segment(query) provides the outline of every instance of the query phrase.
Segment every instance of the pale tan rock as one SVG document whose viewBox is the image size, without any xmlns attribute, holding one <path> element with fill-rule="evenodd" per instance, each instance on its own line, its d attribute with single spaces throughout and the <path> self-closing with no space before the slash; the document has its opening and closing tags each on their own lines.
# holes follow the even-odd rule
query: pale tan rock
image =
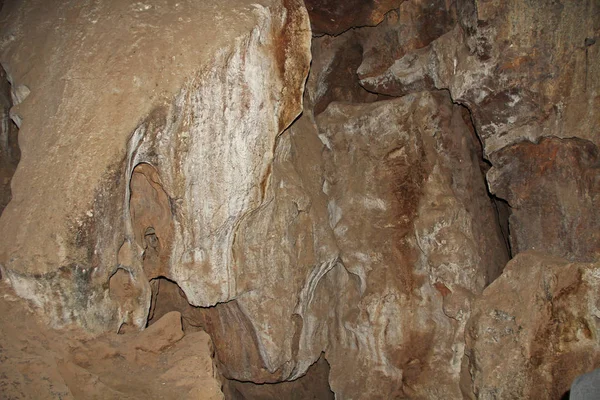
<svg viewBox="0 0 600 400">
<path fill-rule="evenodd" d="M 136 339 L 132 344 L 134 348 L 139 350 L 157 353 L 172 345 L 181 339 L 184 335 L 182 328 L 181 315 L 178 311 L 173 311 L 166 314 L 155 323 L 140 333 Z"/>
<path fill-rule="evenodd" d="M 273 382 L 299 378 L 324 350 L 331 369 L 329 383 L 339 398 L 389 398 L 398 395 L 434 398 L 444 392 L 458 396 L 464 343 L 462 337 L 473 297 L 498 275 L 508 258 L 476 155 L 477 142 L 464 119 L 469 117 L 444 94 L 421 93 L 394 100 L 367 104 L 333 103 L 313 121 L 309 112 L 279 139 L 265 206 L 253 213 L 239 228 L 236 243 L 243 294 L 231 302 L 206 310 L 204 327 L 214 338 L 217 357 L 227 378 L 260 382 Z"/>
<path fill-rule="evenodd" d="M 501 277 L 489 286 L 475 303 L 467 332 L 467 352 L 474 393 L 478 399 L 507 399 L 522 398 L 553 399 L 562 398 L 576 376 L 594 369 L 600 361 L 600 344 L 598 340 L 598 305 L 600 268 L 597 263 L 572 263 L 533 252 L 526 252 L 520 254 L 508 263 Z"/>
<path fill-rule="evenodd" d="M 309 65 L 310 32 L 307 12 L 300 1 L 267 0 L 260 2 L 241 0 L 230 2 L 165 1 L 108 1 L 91 4 L 67 0 L 51 4 L 38 0 L 31 0 L 3 6 L 1 20 L 0 61 L 16 87 L 27 86 L 31 94 L 10 111 L 22 119 L 19 141 L 23 155 L 12 184 L 13 198 L 0 220 L 0 266 L 19 295 L 43 307 L 51 323 L 58 326 L 75 321 L 91 330 L 117 329 L 124 324 L 139 328 L 145 325 L 151 297 L 148 281 L 160 275 L 179 282 L 192 304 L 207 306 L 238 296 L 232 249 L 236 230 L 242 219 L 263 204 L 264 188 L 271 167 L 276 136 L 301 112 L 301 96 Z M 136 288 L 125 306 L 110 295 L 108 280 L 118 269 L 127 271 L 124 285 Z M 144 197 L 155 189 L 159 194 L 153 199 Z"/>
</svg>

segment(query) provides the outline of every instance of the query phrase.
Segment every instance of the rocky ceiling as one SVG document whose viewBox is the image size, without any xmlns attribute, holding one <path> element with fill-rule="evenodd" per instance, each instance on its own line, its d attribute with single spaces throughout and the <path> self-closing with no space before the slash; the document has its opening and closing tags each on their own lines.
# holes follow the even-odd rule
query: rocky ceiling
<svg viewBox="0 0 600 400">
<path fill-rule="evenodd" d="M 519 0 L 341 0 L 123 1 L 6 1 L 0 15 L 2 129 L 0 133 L 0 273 L 17 295 L 32 302 L 48 325 L 58 329 L 74 323 L 92 334 L 111 331 L 134 336 L 171 311 L 179 312 L 186 332 L 207 331 L 214 347 L 214 359 L 226 398 L 308 398 L 365 399 L 468 399 L 561 398 L 575 377 L 600 365 L 600 214 L 600 5 L 599 1 Z"/>
</svg>

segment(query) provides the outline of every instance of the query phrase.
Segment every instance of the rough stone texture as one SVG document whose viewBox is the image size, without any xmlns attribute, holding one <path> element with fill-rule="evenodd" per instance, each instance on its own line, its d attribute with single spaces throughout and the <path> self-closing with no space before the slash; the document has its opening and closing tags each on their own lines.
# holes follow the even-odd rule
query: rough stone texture
<svg viewBox="0 0 600 400">
<path fill-rule="evenodd" d="M 476 127 L 484 144 L 485 154 L 489 155 L 505 146 L 525 140 L 536 141 L 543 136 L 577 137 L 599 143 L 597 132 L 600 122 L 598 90 L 600 86 L 600 50 L 594 39 L 600 37 L 600 5 L 597 1 L 581 2 L 562 2 L 546 1 L 533 3 L 523 0 L 501 1 L 477 1 L 463 0 L 456 3 L 458 22 L 453 29 L 423 47 L 418 46 L 412 51 L 400 52 L 392 64 L 378 75 L 370 75 L 363 79 L 365 86 L 376 92 L 395 95 L 426 88 L 446 88 L 450 90 L 453 100 L 466 105 L 472 112 Z M 397 53 L 397 48 L 392 45 L 386 52 Z M 401 22 L 397 29 L 406 29 Z M 428 36 L 421 32 L 418 37 Z M 367 56 L 364 63 L 370 64 Z"/>
<path fill-rule="evenodd" d="M 163 340 L 160 336 L 146 336 L 142 340 L 139 332 L 121 335 L 112 332 L 94 336 L 74 326 L 56 331 L 41 322 L 36 308 L 19 298 L 3 280 L 0 284 L 0 375 L 0 398 L 5 399 L 38 399 L 43 400 L 70 399 L 127 400 L 158 399 L 223 400 L 223 395 L 213 363 L 213 350 L 210 338 L 205 332 L 186 332 L 185 336 L 172 346 L 157 353 L 136 350 L 141 340 L 148 346 L 153 347 L 152 340 Z"/>
<path fill-rule="evenodd" d="M 23 157 L 13 181 L 14 197 L 0 220 L 0 269 L 20 295 L 36 302 L 56 326 L 74 321 L 92 330 L 135 331 L 146 325 L 160 331 L 161 317 L 182 315 L 174 349 L 201 328 L 211 335 L 220 372 L 225 379 L 255 382 L 228 386 L 242 397 L 257 395 L 258 385 L 299 379 L 324 355 L 331 368 L 317 374 L 342 399 L 439 398 L 560 398 L 574 376 L 598 364 L 597 311 L 598 191 L 600 4 L 596 1 L 503 1 L 307 2 L 316 33 L 344 34 L 314 38 L 311 49 L 314 58 L 302 106 L 301 97 L 309 63 L 308 13 L 297 1 L 263 0 L 259 5 L 241 0 L 225 4 L 187 1 L 77 3 L 66 0 L 55 6 L 31 0 L 4 6 L 1 18 L 0 56 L 13 92 L 10 117 L 19 125 Z M 79 361 L 60 367 L 79 380 L 94 381 Z M 297 395 L 306 388 L 298 381 L 265 389 Z M 127 360 L 158 355 L 129 346 L 121 354 Z M 506 272 L 508 231 L 513 259 Z M 286 130 L 303 108 L 304 114 Z"/>
<path fill-rule="evenodd" d="M 466 124 L 463 109 L 453 105 L 444 93 L 422 93 L 396 100 L 357 106 L 333 104 L 316 120 L 326 149 L 324 156 L 326 167 L 324 190 L 328 198 L 328 216 L 339 250 L 339 261 L 348 275 L 346 285 L 353 289 L 344 291 L 347 298 L 340 302 L 339 317 L 326 355 L 331 365 L 330 383 L 334 392 L 345 398 L 393 398 L 398 395 L 419 398 L 460 397 L 460 368 L 463 351 L 463 330 L 468 318 L 470 299 L 499 275 L 507 259 L 491 202 L 487 196 L 476 153 L 476 140 Z"/>
<path fill-rule="evenodd" d="M 298 378 L 324 351 L 331 366 L 330 385 L 339 398 L 389 398 L 398 395 L 435 397 L 444 393 L 460 394 L 459 384 L 463 349 L 462 333 L 469 314 L 469 300 L 498 275 L 508 258 L 476 156 L 477 142 L 465 121 L 469 116 L 463 108 L 452 105 L 447 94 L 441 93 L 412 95 L 397 100 L 358 105 L 333 103 L 313 122 L 309 112 L 279 138 L 265 205 L 241 224 L 236 241 L 237 260 L 245 267 L 238 281 L 244 292 L 233 301 L 207 310 L 203 327 L 212 334 L 225 377 L 261 383 Z"/>
<path fill-rule="evenodd" d="M 284 382 L 273 384 L 256 384 L 249 382 L 229 381 L 224 384 L 223 392 L 228 400 L 278 400 L 282 399 L 291 400 L 335 400 L 334 393 L 330 390 L 328 382 L 329 367 L 323 356 L 315 364 L 311 366 L 305 375 L 296 380 L 289 382 Z"/>
<path fill-rule="evenodd" d="M 136 342 L 134 345 L 135 349 L 151 352 L 158 353 L 168 347 L 180 340 L 184 335 L 181 319 L 182 317 L 180 313 L 176 311 L 171 311 L 163 316 L 154 324 L 139 334 Z"/>
<path fill-rule="evenodd" d="M 597 367 L 600 360 L 600 344 L 598 336 L 600 310 L 598 302 L 600 286 L 600 266 L 596 263 L 572 263 L 533 252 L 526 252 L 517 256 L 507 265 L 502 276 L 492 283 L 475 303 L 466 336 L 470 372 L 473 378 L 473 390 L 478 399 L 511 399 L 518 398 L 559 399 L 568 391 L 574 378 Z"/>
<path fill-rule="evenodd" d="M 398 7 L 405 0 L 304 0 L 309 13 L 313 32 L 318 35 L 322 34 L 337 35 L 353 27 L 368 26 L 374 26 L 381 22 L 387 12 Z"/>
<path fill-rule="evenodd" d="M 600 51 L 597 42 L 600 35 L 600 2 L 583 2 L 473 1 L 466 0 L 454 3 L 457 10 L 447 9 L 447 16 L 433 34 L 427 34 L 410 11 L 419 3 L 405 2 L 397 18 L 393 13 L 377 28 L 366 30 L 361 41 L 364 49 L 362 65 L 357 70 L 362 86 L 375 93 L 398 96 L 423 90 L 448 89 L 453 100 L 469 108 L 478 135 L 482 141 L 484 156 L 492 163 L 488 175 L 489 190 L 509 205 L 509 223 L 505 230 L 510 233 L 511 253 L 515 255 L 525 250 L 534 250 L 573 261 L 592 261 L 598 259 L 597 180 L 600 116 L 598 112 L 600 99 Z M 368 40 L 374 44 L 390 42 L 390 46 L 373 46 L 376 51 L 369 51 Z M 430 6 L 443 12 L 442 2 Z"/>
<path fill-rule="evenodd" d="M 524 142 L 507 147 L 493 154 L 491 160 L 494 166 L 488 173 L 489 186 L 497 196 L 507 200 L 513 210 L 509 219 L 511 230 L 511 248 L 515 254 L 528 250 L 534 250 L 571 260 L 590 261 L 597 259 L 600 252 L 600 221 L 597 210 L 600 206 L 600 161 L 598 149 L 592 142 L 579 139 L 544 138 L 538 143 Z"/>
<path fill-rule="evenodd" d="M 12 182 L 13 198 L 0 219 L 0 266 L 18 293 L 44 308 L 52 324 L 59 325 L 74 321 L 94 330 L 113 326 L 115 330 L 125 323 L 137 327 L 144 327 L 150 302 L 149 280 L 160 274 L 177 281 L 193 304 L 207 306 L 238 296 L 234 267 L 237 263 L 232 248 L 239 223 L 263 203 L 264 186 L 271 168 L 275 138 L 301 112 L 301 95 L 309 64 L 310 28 L 305 8 L 298 1 L 230 2 L 162 1 L 48 2 L 32 0 L 6 4 L 2 9 L 0 59 L 15 87 L 26 84 L 32 93 L 10 111 L 22 123 L 19 136 L 23 157 Z M 118 270 L 127 271 L 116 276 L 110 291 L 107 279 Z M 117 301 L 121 292 L 130 293 L 126 305 Z"/>
</svg>

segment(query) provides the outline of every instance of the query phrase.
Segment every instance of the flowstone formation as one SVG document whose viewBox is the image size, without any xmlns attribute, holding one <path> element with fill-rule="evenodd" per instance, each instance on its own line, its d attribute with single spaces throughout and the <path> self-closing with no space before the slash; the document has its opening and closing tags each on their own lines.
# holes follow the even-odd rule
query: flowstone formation
<svg viewBox="0 0 600 400">
<path fill-rule="evenodd" d="M 17 124 L 22 157 L 12 181 L 12 199 L 0 217 L 0 270 L 19 295 L 35 302 L 53 326 L 75 323 L 95 332 L 110 330 L 128 335 L 180 315 L 185 336 L 209 333 L 225 396 L 232 399 L 279 398 L 400 399 L 477 398 L 481 399 L 560 398 L 574 377 L 600 365 L 597 295 L 599 167 L 600 121 L 600 6 L 599 2 L 427 0 L 345 2 L 277 0 L 217 3 L 178 1 L 78 3 L 66 0 L 52 8 L 40 0 L 6 3 L 1 16 L 0 60 L 15 95 L 3 108 Z"/>
</svg>

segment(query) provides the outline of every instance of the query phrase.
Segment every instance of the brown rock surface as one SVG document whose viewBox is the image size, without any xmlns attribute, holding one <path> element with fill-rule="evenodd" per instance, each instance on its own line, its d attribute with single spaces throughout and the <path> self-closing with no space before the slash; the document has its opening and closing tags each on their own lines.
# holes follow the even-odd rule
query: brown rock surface
<svg viewBox="0 0 600 400">
<path fill-rule="evenodd" d="M 279 138 L 265 205 L 241 224 L 236 241 L 238 260 L 244 267 L 237 280 L 245 292 L 233 301 L 205 310 L 204 327 L 214 338 L 217 355 L 227 378 L 260 382 L 272 382 L 300 377 L 324 350 L 331 369 L 329 380 L 333 391 L 342 398 L 388 398 L 395 395 L 434 397 L 443 393 L 460 394 L 459 384 L 463 347 L 462 335 L 469 313 L 469 300 L 498 275 L 508 258 L 476 154 L 477 142 L 464 119 L 469 116 L 443 93 L 424 93 L 384 102 L 357 105 L 333 103 L 312 124 L 310 112 Z"/>
<path fill-rule="evenodd" d="M 309 64 L 310 33 L 307 12 L 299 1 L 266 0 L 261 3 L 243 0 L 230 2 L 164 1 L 109 1 L 90 4 L 67 0 L 51 3 L 34 0 L 5 4 L 1 17 L 0 59 L 14 85 L 27 85 L 32 93 L 10 111 L 22 121 L 19 137 L 23 157 L 12 182 L 13 198 L 0 219 L 0 266 L 19 295 L 34 301 L 57 327 L 74 321 L 92 330 L 118 329 L 124 322 L 137 328 L 145 326 L 150 300 L 149 280 L 159 275 L 178 281 L 192 304 L 208 306 L 237 296 L 231 248 L 239 221 L 262 204 L 262 183 L 269 173 L 276 136 L 301 112 L 301 95 Z M 109 293 L 108 280 L 112 275 L 116 281 L 112 286 L 131 294 L 124 305 Z M 160 188 L 155 198 L 145 196 Z"/>
<path fill-rule="evenodd" d="M 448 88 L 454 100 L 466 105 L 472 112 L 477 130 L 484 144 L 485 153 L 489 155 L 505 146 L 524 140 L 536 141 L 542 136 L 578 137 L 598 144 L 597 130 L 600 125 L 598 88 L 600 84 L 600 54 L 594 38 L 600 36 L 600 21 L 597 17 L 600 7 L 597 2 L 572 2 L 558 3 L 550 1 L 535 4 L 522 0 L 475 2 L 466 0 L 457 2 L 458 23 L 453 29 L 427 45 L 406 53 L 401 52 L 387 70 L 376 76 L 370 75 L 362 81 L 372 91 L 387 94 L 396 94 L 427 88 Z M 386 52 L 395 54 L 397 47 L 391 47 Z"/>
<path fill-rule="evenodd" d="M 572 263 L 533 252 L 526 252 L 515 257 L 507 266 L 502 276 L 489 286 L 475 303 L 467 332 L 467 351 L 474 392 L 478 399 L 503 399 L 518 398 L 559 399 L 568 390 L 574 378 L 597 367 L 600 361 L 600 344 L 598 340 L 598 302 L 600 286 L 600 267 L 596 264 L 584 264 Z"/>
<path fill-rule="evenodd" d="M 202 331 L 189 333 L 171 347 L 155 354 L 135 349 L 141 341 L 152 347 L 156 347 L 151 340 L 160 338 L 140 337 L 138 333 L 121 335 L 114 333 L 93 336 L 76 327 L 71 327 L 56 331 L 43 324 L 38 314 L 39 309 L 18 298 L 3 281 L 0 288 L 0 397 L 4 399 L 130 399 L 206 399 L 214 400 L 223 399 L 212 358 L 213 351 L 209 336 Z"/>
<path fill-rule="evenodd" d="M 491 159 L 494 166 L 488 173 L 489 187 L 497 196 L 507 200 L 512 208 L 510 219 L 511 235 L 511 247 L 514 254 L 528 250 L 533 250 L 571 260 L 590 261 L 597 259 L 600 254 L 600 219 L 597 211 L 600 206 L 600 160 L 597 146 L 587 140 L 573 139 L 544 138 L 537 143 L 523 142 L 505 148 L 493 154 Z"/>
<path fill-rule="evenodd" d="M 368 26 L 374 26 L 381 22 L 387 12 L 398 7 L 405 0 L 304 0 L 309 13 L 313 32 L 318 35 L 322 34 L 337 35 L 353 27 Z"/>
<path fill-rule="evenodd" d="M 470 300 L 501 272 L 507 258 L 491 202 L 486 193 L 476 153 L 476 140 L 466 124 L 464 111 L 442 93 L 422 93 L 395 100 L 364 105 L 331 104 L 317 119 L 325 150 L 326 170 L 324 188 L 328 198 L 329 221 L 339 247 L 339 262 L 348 274 L 349 286 L 337 311 L 337 320 L 330 329 L 330 346 L 325 354 L 331 365 L 330 384 L 337 395 L 350 398 L 392 398 L 396 396 L 414 398 L 460 397 L 460 368 L 463 351 L 463 334 L 470 310 Z M 328 287 L 331 293 L 341 284 Z"/>
<path fill-rule="evenodd" d="M 12 199 L 0 219 L 0 271 L 19 296 L 29 299 L 54 327 L 76 323 L 91 331 L 113 331 L 100 337 L 75 331 L 67 342 L 48 343 L 58 334 L 46 330 L 30 354 L 13 339 L 31 320 L 5 325 L 10 357 L 28 360 L 17 368 L 5 368 L 0 383 L 20 391 L 33 375 L 32 393 L 53 391 L 64 397 L 149 398 L 221 398 L 211 354 L 231 398 L 321 397 L 346 399 L 559 398 L 574 376 L 598 365 L 597 325 L 598 190 L 600 5 L 596 2 L 435 0 L 322 2 L 291 0 L 212 2 L 158 0 L 90 2 L 26 0 L 7 4 L 0 15 L 0 60 L 7 73 L 2 112 L 17 124 L 23 157 L 12 182 Z M 15 128 L 3 123 L 1 151 L 6 154 L 5 137 L 16 137 Z M 316 37 L 310 43 L 309 13 Z"/>
</svg>

